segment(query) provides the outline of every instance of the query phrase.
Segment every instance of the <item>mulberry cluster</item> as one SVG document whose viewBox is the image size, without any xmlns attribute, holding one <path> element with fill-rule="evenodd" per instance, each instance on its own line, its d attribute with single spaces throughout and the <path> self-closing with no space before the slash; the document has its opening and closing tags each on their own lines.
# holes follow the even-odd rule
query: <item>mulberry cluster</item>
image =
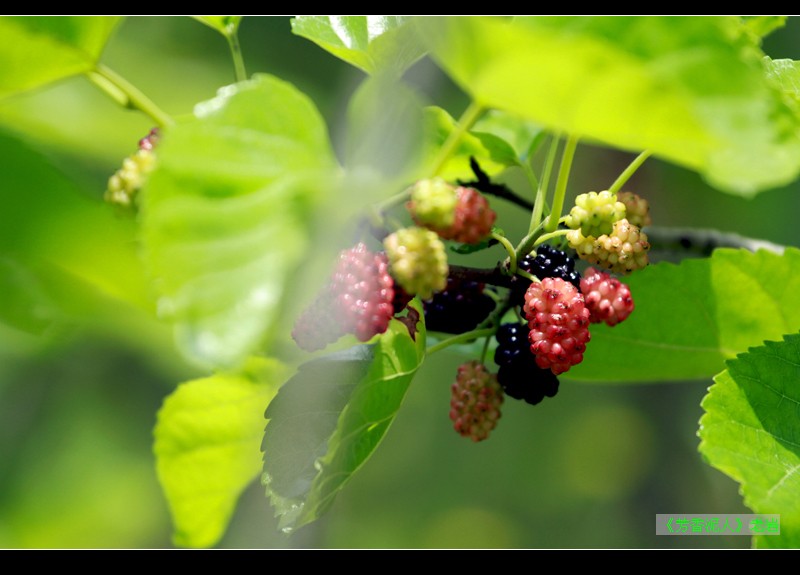
<svg viewBox="0 0 800 575">
<path fill-rule="evenodd" d="M 618 201 L 624 204 L 625 208 L 625 216 L 632 225 L 642 228 L 651 224 L 652 222 L 649 212 L 649 204 L 647 200 L 632 192 L 618 192 L 617 197 Z"/>
<path fill-rule="evenodd" d="M 446 288 L 448 272 L 447 258 L 444 245 L 434 232 L 419 227 L 403 228 L 386 237 L 384 241 L 384 245 L 390 262 L 391 272 L 399 285 L 410 295 L 418 295 L 423 299 L 430 299 L 434 293 L 441 291 Z"/>
<path fill-rule="evenodd" d="M 581 290 L 584 296 L 586 306 L 590 312 L 590 322 L 595 323 L 604 322 L 610 326 L 614 326 L 627 318 L 634 309 L 634 304 L 629 287 L 607 274 L 590 267 L 586 271 L 581 282 Z"/>
<path fill-rule="evenodd" d="M 445 290 L 434 295 L 432 299 L 425 301 L 424 306 L 426 326 L 427 330 L 456 334 L 463 333 L 476 328 L 489 314 L 495 307 L 495 300 L 484 292 L 485 285 L 477 282 L 448 278 Z"/>
<path fill-rule="evenodd" d="M 573 230 L 567 233 L 567 238 L 572 248 L 576 250 L 580 258 L 585 260 L 592 264 L 599 265 L 616 273 L 626 273 L 646 267 L 649 263 L 648 252 L 650 247 L 647 235 L 636 226 L 629 223 L 627 219 L 622 219 L 614 223 L 612 233 L 598 237 L 584 237 L 579 230 Z"/>
<path fill-rule="evenodd" d="M 506 395 L 516 399 L 523 400 L 532 405 L 538 404 L 546 397 L 553 397 L 558 393 L 559 382 L 555 374 L 549 369 L 542 369 L 536 363 L 535 356 L 530 352 L 529 332 L 528 327 L 517 323 L 507 323 L 499 327 L 496 336 L 498 346 L 495 351 L 494 360 L 499 367 L 497 378 Z"/>
<path fill-rule="evenodd" d="M 443 239 L 469 244 L 477 244 L 489 236 L 497 214 L 490 208 L 488 200 L 478 191 L 473 188 L 462 186 L 454 187 L 438 179 L 420 181 L 412 191 L 412 199 L 408 207 L 416 223 L 435 232 Z"/>
<path fill-rule="evenodd" d="M 529 322 L 531 351 L 536 357 L 538 367 L 550 369 L 557 375 L 566 371 L 573 365 L 580 363 L 590 336 L 588 328 L 590 313 L 585 306 L 583 295 L 572 285 L 559 278 L 546 278 L 540 282 L 533 282 L 525 294 L 524 313 Z"/>
<path fill-rule="evenodd" d="M 454 428 L 461 436 L 470 438 L 476 442 L 486 439 L 495 427 L 501 415 L 500 409 L 503 402 L 503 392 L 497 381 L 496 375 L 492 374 L 478 361 L 471 361 L 459 366 L 455 382 L 451 386 L 451 401 L 450 418 L 454 424 Z"/>
<path fill-rule="evenodd" d="M 104 197 L 105 201 L 126 209 L 131 209 L 135 207 L 138 193 L 155 167 L 156 163 L 156 155 L 153 151 L 160 138 L 160 132 L 158 128 L 153 128 L 147 135 L 138 142 L 138 151 L 123 160 L 123 166 L 109 178 Z"/>
<path fill-rule="evenodd" d="M 581 194 L 575 199 L 575 205 L 571 210 L 569 215 L 565 218 L 565 222 L 568 227 L 574 230 L 580 229 L 583 236 L 592 236 L 596 237 L 611 233 L 613 224 L 626 216 L 626 206 L 618 200 L 616 195 L 608 191 L 599 192 L 592 192 Z"/>
<path fill-rule="evenodd" d="M 292 335 L 300 348 L 310 351 L 321 349 L 348 333 L 355 335 L 361 341 L 367 341 L 374 336 L 385 332 L 394 313 L 394 282 L 388 271 L 388 261 L 385 254 L 370 252 L 362 242 L 354 247 L 341 252 L 335 269 L 328 284 L 314 302 L 297 320 Z"/>
</svg>

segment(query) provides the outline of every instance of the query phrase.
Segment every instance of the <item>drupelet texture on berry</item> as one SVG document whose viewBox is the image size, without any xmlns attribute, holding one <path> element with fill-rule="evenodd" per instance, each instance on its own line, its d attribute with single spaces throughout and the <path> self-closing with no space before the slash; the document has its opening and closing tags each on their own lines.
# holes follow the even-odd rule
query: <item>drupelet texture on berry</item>
<svg viewBox="0 0 800 575">
<path fill-rule="evenodd" d="M 558 277 L 570 283 L 579 289 L 581 276 L 575 269 L 575 261 L 564 252 L 546 244 L 542 244 L 537 249 L 536 254 L 529 254 L 520 259 L 517 264 L 518 269 L 524 270 L 541 279 L 548 277 Z M 511 301 L 516 305 L 524 305 L 524 294 L 531 282 L 520 276 L 514 276 Z"/>
<path fill-rule="evenodd" d="M 495 307 L 495 300 L 484 293 L 485 285 L 474 281 L 462 280 L 449 277 L 445 290 L 434 295 L 433 298 L 424 302 L 424 307 L 426 326 L 427 330 L 457 334 L 466 332 L 473 329 L 488 316 Z"/>
<path fill-rule="evenodd" d="M 439 178 L 420 180 L 412 189 L 411 200 L 406 205 L 416 224 L 433 229 L 438 228 L 448 228 L 454 225 L 456 209 L 458 202 L 458 197 L 456 193 L 456 187 Z"/>
<path fill-rule="evenodd" d="M 538 404 L 546 397 L 553 397 L 557 394 L 559 383 L 555 374 L 549 369 L 542 369 L 536 364 L 536 360 L 530 349 L 529 330 L 526 325 L 515 323 L 502 324 L 495 335 L 498 342 L 494 357 L 495 362 L 499 367 L 497 378 L 506 395 L 516 399 L 523 400 L 532 405 Z"/>
<path fill-rule="evenodd" d="M 524 313 L 529 322 L 531 351 L 536 357 L 536 363 L 542 368 L 550 368 L 556 376 L 582 361 L 586 345 L 590 338 L 588 329 L 590 313 L 585 306 L 583 295 L 571 284 L 559 278 L 547 278 L 539 282 L 533 282 L 525 294 Z"/>
<path fill-rule="evenodd" d="M 388 271 L 388 260 L 385 253 L 373 253 L 361 242 L 353 248 L 342 251 L 331 279 L 331 291 L 335 296 L 336 312 L 347 333 L 352 333 L 361 341 L 367 341 L 375 335 L 385 332 L 394 313 L 394 282 Z"/>
<path fill-rule="evenodd" d="M 430 299 L 434 293 L 441 291 L 446 288 L 448 273 L 447 257 L 444 245 L 434 232 L 418 227 L 411 227 L 398 230 L 385 238 L 384 243 L 390 263 L 390 272 L 399 285 L 410 295 L 418 295 L 423 299 Z"/>
<path fill-rule="evenodd" d="M 634 302 L 629 287 L 607 273 L 598 271 L 590 267 L 586 271 L 581 282 L 581 290 L 584 296 L 586 306 L 590 312 L 590 322 L 595 323 L 604 322 L 610 326 L 614 326 L 627 318 L 634 309 Z"/>
<path fill-rule="evenodd" d="M 473 360 L 459 366 L 455 382 L 451 386 L 451 401 L 450 418 L 454 424 L 454 429 L 464 437 L 468 437 L 477 442 L 486 439 L 495 427 L 501 415 L 500 409 L 503 402 L 503 393 L 496 376 L 488 371 L 480 362 Z"/>
<path fill-rule="evenodd" d="M 362 242 L 351 248 L 340 252 L 335 269 L 329 281 L 312 304 L 297 320 L 292 335 L 299 347 L 307 351 L 315 351 L 323 348 L 346 334 L 353 334 L 361 341 L 367 341 L 377 335 L 385 332 L 394 313 L 394 303 L 395 297 L 394 282 L 388 271 L 388 260 L 385 254 L 371 252 Z"/>
<path fill-rule="evenodd" d="M 457 201 L 452 225 L 446 227 L 426 226 L 435 232 L 442 238 L 468 244 L 477 244 L 489 236 L 496 218 L 496 213 L 490 208 L 488 200 L 478 191 L 473 188 L 461 186 L 455 189 Z"/>
<path fill-rule="evenodd" d="M 584 237 L 580 230 L 571 230 L 566 235 L 570 245 L 576 252 L 580 258 L 593 264 L 599 265 L 616 273 L 626 273 L 646 267 L 649 263 L 648 252 L 650 245 L 646 234 L 626 220 L 622 219 L 614 223 L 612 234 L 595 238 L 594 236 Z"/>
<path fill-rule="evenodd" d="M 565 219 L 566 225 L 573 230 L 580 229 L 582 234 L 587 237 L 592 236 L 597 237 L 604 234 L 610 234 L 614 223 L 626 216 L 626 206 L 618 200 L 616 195 L 608 191 L 601 191 L 600 193 L 592 192 L 581 194 L 575 199 L 575 205 Z"/>
</svg>

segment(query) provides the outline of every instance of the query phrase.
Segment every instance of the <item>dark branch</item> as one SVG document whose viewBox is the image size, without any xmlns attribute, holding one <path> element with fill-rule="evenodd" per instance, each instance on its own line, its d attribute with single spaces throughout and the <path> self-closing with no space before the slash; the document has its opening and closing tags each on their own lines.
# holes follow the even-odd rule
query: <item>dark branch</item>
<svg viewBox="0 0 800 575">
<path fill-rule="evenodd" d="M 487 175 L 480 167 L 474 157 L 470 157 L 470 165 L 476 177 L 475 181 L 465 181 L 459 180 L 458 184 L 464 186 L 472 187 L 485 194 L 502 198 L 528 210 L 533 210 L 533 203 L 526 200 L 518 196 L 506 186 L 502 184 L 492 183 Z"/>
</svg>

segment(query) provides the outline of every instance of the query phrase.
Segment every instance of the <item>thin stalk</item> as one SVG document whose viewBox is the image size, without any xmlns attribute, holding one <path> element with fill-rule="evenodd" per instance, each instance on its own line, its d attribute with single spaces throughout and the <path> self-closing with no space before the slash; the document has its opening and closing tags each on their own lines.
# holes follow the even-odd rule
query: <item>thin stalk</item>
<svg viewBox="0 0 800 575">
<path fill-rule="evenodd" d="M 225 34 L 228 41 L 229 46 L 234 64 L 236 81 L 238 82 L 245 81 L 247 77 L 243 56 L 239 42 L 237 29 L 235 27 L 234 29 Z"/>
<path fill-rule="evenodd" d="M 454 152 L 463 136 L 474 124 L 484 112 L 485 108 L 481 105 L 473 101 L 464 112 L 459 120 L 456 128 L 449 136 L 440 150 L 432 172 L 431 177 L 439 175 L 446 163 Z"/>
<path fill-rule="evenodd" d="M 530 185 L 532 190 L 536 190 L 538 195 L 538 192 L 540 185 L 539 181 L 534 172 L 531 166 L 528 161 L 522 162 L 522 168 Z"/>
<path fill-rule="evenodd" d="M 514 247 L 507 238 L 497 233 L 492 232 L 491 237 L 501 243 L 508 253 L 510 260 L 509 269 L 512 274 L 516 272 L 517 268 L 517 261 L 516 252 Z"/>
<path fill-rule="evenodd" d="M 537 239 L 541 233 L 544 223 L 545 222 L 540 222 L 538 226 L 521 240 L 516 250 L 517 259 L 519 260 L 531 252 Z"/>
<path fill-rule="evenodd" d="M 539 278 L 528 272 L 524 270 L 519 269 L 515 272 L 520 276 L 526 278 L 533 282 L 540 282 Z"/>
<path fill-rule="evenodd" d="M 138 110 L 146 114 L 160 127 L 168 126 L 174 123 L 173 119 L 161 109 L 136 87 L 111 69 L 102 64 L 97 64 L 93 71 L 89 72 L 89 78 L 116 101 L 126 107 Z M 103 80 L 99 82 L 92 76 L 96 74 Z M 113 92 L 109 90 L 108 83 L 115 88 Z M 120 99 L 124 96 L 125 100 Z"/>
<path fill-rule="evenodd" d="M 551 142 L 546 159 L 541 181 L 539 183 L 533 211 L 531 217 L 531 222 L 529 228 L 529 234 L 541 224 L 544 206 L 546 202 L 546 196 L 558 146 L 559 140 L 558 136 L 554 136 Z"/>
<path fill-rule="evenodd" d="M 493 327 L 489 328 L 479 329 L 468 332 L 466 332 L 444 340 L 434 345 L 427 349 L 427 355 L 430 355 L 456 344 L 473 340 L 481 337 L 494 335 L 496 329 Z"/>
<path fill-rule="evenodd" d="M 618 177 L 608 189 L 612 194 L 616 194 L 629 179 L 652 153 L 651 151 L 645 150 L 634 159 L 631 163 Z"/>
<path fill-rule="evenodd" d="M 563 230 L 558 230 L 541 235 L 534 243 L 534 247 L 536 247 L 548 240 L 557 237 L 565 235 L 572 230 L 562 229 Z"/>
<path fill-rule="evenodd" d="M 484 346 L 481 355 L 481 364 L 485 364 L 488 348 L 491 340 L 491 336 L 487 336 L 485 340 Z"/>
<path fill-rule="evenodd" d="M 560 165 L 558 178 L 556 185 L 553 201 L 553 205 L 545 227 L 545 232 L 552 232 L 557 228 L 563 206 L 569 175 L 574 155 L 579 139 L 578 137 L 573 135 L 568 138 L 564 148 Z"/>
</svg>

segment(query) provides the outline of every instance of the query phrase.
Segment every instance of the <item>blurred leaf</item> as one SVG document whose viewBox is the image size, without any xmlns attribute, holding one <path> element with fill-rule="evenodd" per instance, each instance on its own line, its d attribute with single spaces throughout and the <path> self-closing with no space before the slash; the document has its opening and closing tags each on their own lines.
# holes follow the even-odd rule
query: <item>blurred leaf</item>
<svg viewBox="0 0 800 575">
<path fill-rule="evenodd" d="M 189 547 L 208 547 L 217 543 L 224 533 L 241 492 L 259 473 L 262 464 L 259 448 L 263 431 L 263 412 L 276 392 L 285 375 L 284 367 L 274 360 L 253 359 L 241 374 L 219 374 L 181 384 L 163 403 L 154 432 L 155 438 L 154 447 L 158 476 L 167 498 L 175 526 L 174 540 L 177 545 Z"/>
<path fill-rule="evenodd" d="M 590 326 L 592 337 L 582 363 L 569 371 L 567 377 L 582 380 L 622 382 L 679 380 L 712 377 L 726 360 L 768 339 L 776 339 L 800 329 L 800 306 L 796 295 L 800 292 L 800 276 L 796 271 L 800 265 L 800 250 L 788 247 L 782 256 L 764 250 L 754 253 L 744 250 L 719 249 L 708 259 L 686 260 L 677 266 L 665 263 L 650 266 L 624 280 L 630 287 L 636 309 L 626 321 L 613 327 L 602 324 Z"/>
<path fill-rule="evenodd" d="M 760 49 L 742 39 L 732 40 L 741 25 L 736 17 L 543 17 L 517 18 L 510 22 L 494 18 L 458 18 L 420 18 L 419 24 L 436 60 L 478 103 L 516 113 L 548 127 L 632 151 L 649 149 L 659 156 L 703 173 L 715 187 L 745 195 L 793 181 L 800 169 L 800 141 L 797 121 L 764 77 Z"/>
<path fill-rule="evenodd" d="M 745 504 L 757 513 L 780 514 L 780 536 L 755 537 L 758 547 L 800 547 L 800 422 L 798 415 L 800 396 L 800 335 L 787 335 L 780 343 L 768 341 L 762 346 L 754 348 L 727 362 L 727 369 L 715 377 L 715 382 L 702 402 L 705 413 L 700 421 L 700 451 L 709 463 L 740 483 Z"/>
<path fill-rule="evenodd" d="M 353 96 L 348 107 L 348 126 L 346 146 L 347 168 L 352 169 L 364 168 L 376 170 L 385 176 L 401 177 L 417 167 L 421 155 L 423 122 L 423 110 L 416 93 L 401 81 L 382 75 L 366 79 Z M 383 199 L 383 193 L 376 199 Z"/>
<path fill-rule="evenodd" d="M 33 271 L 16 260 L 0 255 L 0 292 L 2 296 L 0 300 L 0 322 L 31 334 L 40 335 L 59 319 L 60 312 L 56 303 L 52 301 L 45 291 L 45 287 Z"/>
<path fill-rule="evenodd" d="M 269 497 L 281 518 L 281 528 L 288 532 L 315 520 L 325 512 L 348 480 L 366 461 L 377 447 L 394 419 L 411 382 L 425 355 L 425 331 L 422 322 L 417 323 L 413 340 L 409 326 L 405 323 L 393 319 L 388 330 L 372 347 L 361 346 L 313 360 L 301 366 L 296 375 L 286 383 L 266 412 L 268 422 L 262 447 L 264 451 L 264 479 Z M 414 301 L 408 318 L 420 318 L 421 306 Z"/>
<path fill-rule="evenodd" d="M 174 322 L 178 344 L 186 356 L 202 364 L 231 365 L 243 360 L 269 334 L 287 294 L 287 281 L 305 253 L 312 208 L 326 177 L 331 177 L 335 166 L 324 122 L 311 101 L 289 84 L 270 76 L 264 76 L 222 89 L 218 97 L 196 107 L 197 120 L 171 128 L 159 146 L 159 165 L 144 189 L 142 219 L 145 258 L 159 292 L 159 313 Z"/>
<path fill-rule="evenodd" d="M 334 55 L 370 74 L 387 71 L 398 77 L 426 53 L 425 46 L 419 38 L 416 27 L 406 16 L 299 16 L 292 19 L 292 30 L 294 34 L 307 38 Z"/>
<path fill-rule="evenodd" d="M 9 16 L 0 18 L 0 36 L 3 40 L 0 50 L 0 98 L 18 92 L 31 89 L 74 75 L 90 71 L 98 61 L 105 45 L 121 18 L 116 17 L 52 16 Z"/>
<path fill-rule="evenodd" d="M 222 33 L 226 37 L 237 32 L 243 16 L 193 16 L 193 18 Z"/>
<path fill-rule="evenodd" d="M 488 110 L 475 124 L 471 132 L 479 137 L 485 134 L 490 134 L 500 139 L 514 151 L 515 162 L 507 165 L 519 164 L 527 161 L 533 154 L 546 135 L 543 129 L 537 125 L 513 114 L 498 110 Z"/>
<path fill-rule="evenodd" d="M 489 175 L 496 175 L 509 166 L 518 164 L 517 158 L 512 146 L 498 137 L 488 133 L 476 134 L 469 132 L 462 135 L 456 148 L 439 172 L 440 177 L 452 181 L 459 179 L 466 180 L 474 179 L 475 176 L 470 166 L 470 158 L 474 156 L 484 171 Z M 422 171 L 428 173 L 432 170 L 442 147 L 456 128 L 456 121 L 443 109 L 435 106 L 425 108 L 425 155 L 427 168 Z"/>
<path fill-rule="evenodd" d="M 786 24 L 787 16 L 741 16 L 743 26 L 747 33 L 760 40 Z"/>
</svg>

